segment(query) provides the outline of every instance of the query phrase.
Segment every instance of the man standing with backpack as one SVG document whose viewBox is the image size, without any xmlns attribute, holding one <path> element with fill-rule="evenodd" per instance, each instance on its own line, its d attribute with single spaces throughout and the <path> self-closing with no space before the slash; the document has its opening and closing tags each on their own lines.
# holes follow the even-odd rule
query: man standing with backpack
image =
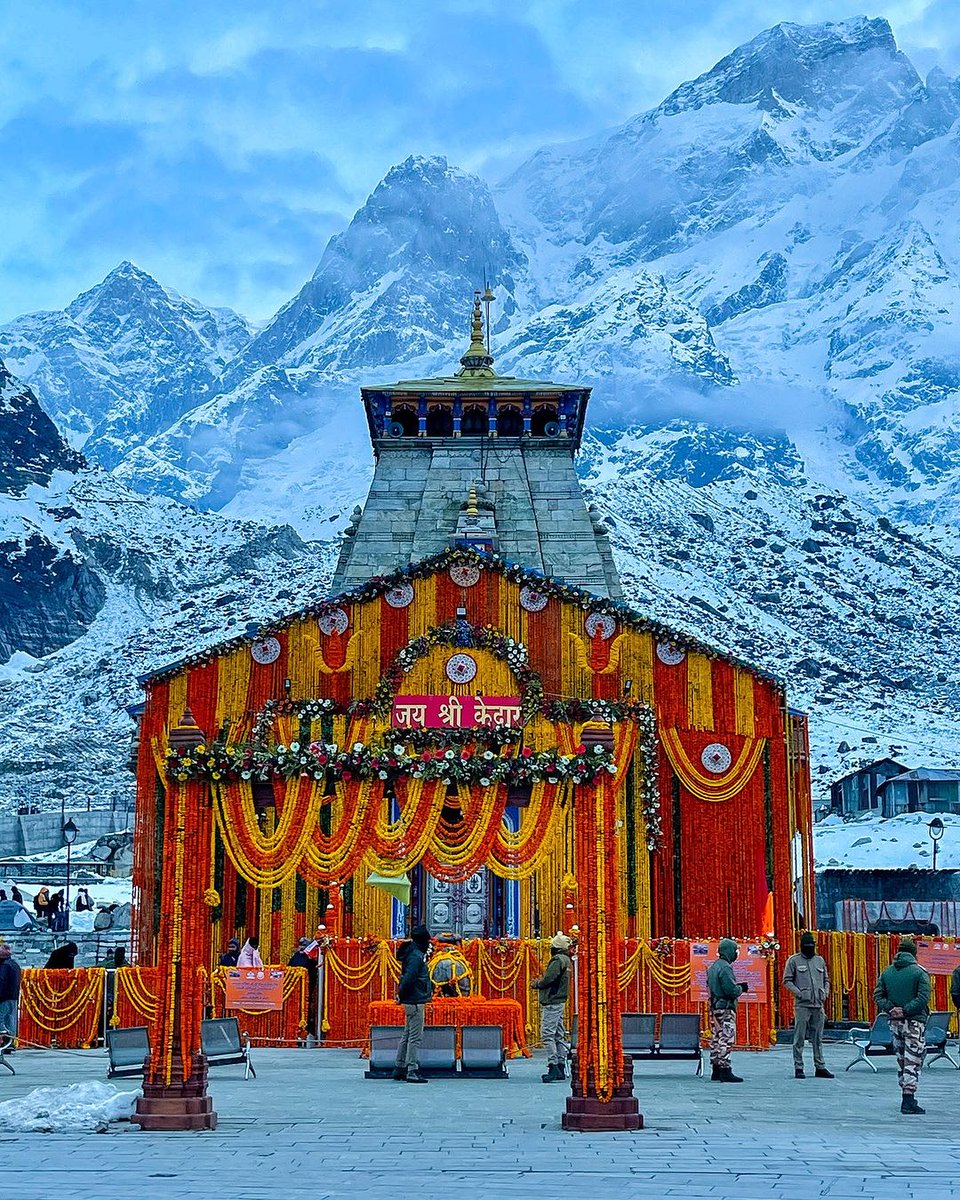
<svg viewBox="0 0 960 1200">
<path fill-rule="evenodd" d="M 401 943 L 396 953 L 402 969 L 397 992 L 397 1000 L 404 1007 L 405 1019 L 403 1036 L 399 1045 L 393 1079 L 409 1083 L 426 1083 L 427 1079 L 419 1073 L 419 1052 L 423 1034 L 426 1004 L 432 999 L 433 988 L 426 962 L 426 956 L 432 944 L 431 933 L 426 925 L 418 925 L 411 931 L 411 941 Z"/>
</svg>

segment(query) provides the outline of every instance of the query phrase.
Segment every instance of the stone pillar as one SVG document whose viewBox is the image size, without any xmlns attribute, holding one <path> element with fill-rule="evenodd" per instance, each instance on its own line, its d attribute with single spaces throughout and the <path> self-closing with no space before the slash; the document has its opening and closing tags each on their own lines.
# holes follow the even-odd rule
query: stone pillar
<svg viewBox="0 0 960 1200">
<path fill-rule="evenodd" d="M 621 940 L 618 859 L 616 836 L 616 783 L 607 776 L 596 785 L 578 787 L 574 805 L 575 849 L 579 896 L 578 921 L 580 932 L 578 981 L 578 1048 L 572 1064 L 572 1093 L 562 1117 L 562 1129 L 581 1132 L 638 1130 L 644 1125 L 632 1087 L 632 1061 L 623 1056 L 620 995 L 618 985 Z"/>
</svg>

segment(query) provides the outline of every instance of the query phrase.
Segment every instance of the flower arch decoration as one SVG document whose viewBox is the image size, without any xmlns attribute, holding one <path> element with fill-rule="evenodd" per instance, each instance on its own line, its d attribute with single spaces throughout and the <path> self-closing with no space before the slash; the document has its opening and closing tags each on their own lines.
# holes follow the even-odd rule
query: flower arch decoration
<svg viewBox="0 0 960 1200">
<path fill-rule="evenodd" d="M 399 652 L 382 677 L 369 706 L 369 715 L 382 715 L 390 711 L 393 699 L 405 676 L 417 662 L 438 647 L 460 650 L 483 650 L 505 663 L 509 667 L 517 681 L 520 694 L 522 719 L 524 724 L 541 709 L 544 694 L 541 677 L 529 665 L 529 655 L 526 645 L 491 626 L 474 626 L 462 620 L 434 627 L 409 642 Z"/>
</svg>

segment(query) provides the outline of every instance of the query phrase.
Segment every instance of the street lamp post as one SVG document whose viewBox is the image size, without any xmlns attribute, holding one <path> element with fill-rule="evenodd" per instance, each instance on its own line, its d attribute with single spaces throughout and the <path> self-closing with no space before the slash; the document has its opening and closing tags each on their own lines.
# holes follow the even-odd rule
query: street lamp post
<svg viewBox="0 0 960 1200">
<path fill-rule="evenodd" d="M 65 927 L 69 930 L 70 912 L 70 889 L 71 867 L 71 854 L 72 846 L 76 840 L 79 833 L 79 829 L 72 817 L 62 825 L 62 835 L 67 848 L 66 888 L 65 909 Z"/>
<path fill-rule="evenodd" d="M 933 844 L 933 860 L 932 869 L 937 870 L 937 863 L 938 843 L 943 836 L 945 831 L 945 826 L 943 820 L 939 817 L 934 817 L 928 824 L 928 834 Z"/>
</svg>

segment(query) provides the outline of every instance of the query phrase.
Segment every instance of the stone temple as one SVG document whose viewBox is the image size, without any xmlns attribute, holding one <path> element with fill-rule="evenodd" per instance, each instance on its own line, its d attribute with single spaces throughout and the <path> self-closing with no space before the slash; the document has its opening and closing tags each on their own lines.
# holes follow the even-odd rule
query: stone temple
<svg viewBox="0 0 960 1200">
<path fill-rule="evenodd" d="M 606 532 L 583 498 L 573 460 L 580 445 L 590 388 L 497 375 L 485 340 L 479 292 L 475 299 L 470 343 L 456 375 L 361 389 L 376 460 L 375 474 L 363 512 L 356 511 L 339 559 L 331 591 L 335 594 L 454 546 L 475 546 L 606 599 L 619 599 L 622 593 Z"/>
</svg>

